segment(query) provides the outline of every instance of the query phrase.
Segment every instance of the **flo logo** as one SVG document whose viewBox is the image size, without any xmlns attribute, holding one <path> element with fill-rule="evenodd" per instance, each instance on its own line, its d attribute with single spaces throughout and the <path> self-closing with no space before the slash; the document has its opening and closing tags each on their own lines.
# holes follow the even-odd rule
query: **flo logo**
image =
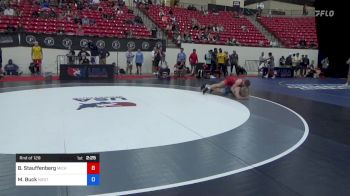
<svg viewBox="0 0 350 196">
<path fill-rule="evenodd" d="M 315 16 L 318 17 L 333 17 L 335 13 L 334 10 L 315 10 Z"/>
<path fill-rule="evenodd" d="M 128 101 L 127 99 L 121 96 L 109 96 L 105 97 L 90 97 L 74 98 L 72 99 L 79 103 L 79 107 L 76 109 L 79 110 L 90 108 L 102 108 L 119 107 L 123 107 L 136 106 L 136 104 Z"/>
</svg>

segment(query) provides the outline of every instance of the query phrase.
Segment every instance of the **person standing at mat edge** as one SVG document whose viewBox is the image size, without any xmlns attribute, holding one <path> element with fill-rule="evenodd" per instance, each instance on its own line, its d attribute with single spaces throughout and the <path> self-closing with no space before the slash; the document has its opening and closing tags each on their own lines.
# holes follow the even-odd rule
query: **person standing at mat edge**
<svg viewBox="0 0 350 196">
<path fill-rule="evenodd" d="M 3 78 L 2 64 L 2 50 L 0 47 L 0 79 Z"/>
<path fill-rule="evenodd" d="M 134 54 L 133 54 L 131 49 L 129 48 L 126 54 L 127 65 L 126 69 L 126 73 L 130 72 L 129 73 L 131 76 L 132 74 L 132 70 L 133 64 Z"/>
<path fill-rule="evenodd" d="M 143 54 L 139 48 L 135 56 L 135 62 L 137 70 L 136 74 L 139 75 L 143 74 L 140 72 L 142 72 L 142 68 L 141 68 L 144 61 L 144 57 Z"/>
<path fill-rule="evenodd" d="M 107 57 L 111 56 L 110 55 L 109 51 L 105 48 L 101 48 L 103 49 L 99 49 L 99 64 L 103 65 L 107 63 L 106 62 Z"/>
<path fill-rule="evenodd" d="M 350 84 L 350 56 L 346 63 L 349 65 L 348 67 L 349 67 L 347 78 L 347 82 L 344 84 L 347 86 L 349 86 Z"/>
<path fill-rule="evenodd" d="M 38 69 L 38 73 L 39 72 L 41 71 L 41 67 L 42 63 L 43 55 L 42 47 L 40 46 L 39 45 L 37 41 L 35 41 L 31 51 L 32 60 L 35 65 Z"/>
<path fill-rule="evenodd" d="M 195 69 L 195 66 L 198 62 L 198 57 L 196 51 L 196 49 L 193 49 L 193 51 L 189 57 L 189 61 L 191 66 L 191 74 L 192 76 L 196 73 L 194 73 Z"/>
</svg>

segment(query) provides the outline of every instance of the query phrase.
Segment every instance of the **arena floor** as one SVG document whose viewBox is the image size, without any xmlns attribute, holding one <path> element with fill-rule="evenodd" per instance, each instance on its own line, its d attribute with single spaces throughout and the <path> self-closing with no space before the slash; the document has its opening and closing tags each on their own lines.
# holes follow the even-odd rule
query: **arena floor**
<svg viewBox="0 0 350 196">
<path fill-rule="evenodd" d="M 32 81 L 0 82 L 0 123 L 0 195 L 66 196 L 71 195 L 124 195 L 128 194 L 151 195 L 307 195 L 350 195 L 350 87 L 341 86 L 346 80 L 336 79 L 269 79 L 251 78 L 252 84 L 250 100 L 236 101 L 231 98 L 217 95 L 203 95 L 199 90 L 199 85 L 213 81 L 192 79 L 162 80 L 149 78 L 118 79 L 113 82 L 90 81 L 86 82 Z M 99 152 L 101 157 L 101 178 L 99 187 L 15 187 L 15 153 L 84 153 L 86 152 Z"/>
</svg>

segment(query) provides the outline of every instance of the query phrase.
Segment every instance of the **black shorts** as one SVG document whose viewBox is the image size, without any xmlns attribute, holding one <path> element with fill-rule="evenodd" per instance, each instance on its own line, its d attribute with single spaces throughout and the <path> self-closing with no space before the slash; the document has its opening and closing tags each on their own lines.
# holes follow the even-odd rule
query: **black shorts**
<svg viewBox="0 0 350 196">
<path fill-rule="evenodd" d="M 181 70 L 185 68 L 185 66 L 183 64 L 182 66 L 178 66 L 177 69 Z"/>
<path fill-rule="evenodd" d="M 141 67 L 143 65 L 140 63 L 136 63 L 136 67 L 137 66 Z"/>
</svg>

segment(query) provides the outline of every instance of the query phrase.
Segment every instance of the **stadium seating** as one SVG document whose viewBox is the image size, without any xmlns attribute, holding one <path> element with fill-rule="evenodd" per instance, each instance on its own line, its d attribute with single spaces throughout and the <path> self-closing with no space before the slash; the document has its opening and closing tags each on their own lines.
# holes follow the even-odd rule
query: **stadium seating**
<svg viewBox="0 0 350 196">
<path fill-rule="evenodd" d="M 317 48 L 318 41 L 317 40 L 315 17 L 260 17 L 259 22 L 279 39 L 286 47 L 295 48 L 297 47 L 300 40 L 304 37 L 308 46 L 312 42 L 314 42 Z"/>
<path fill-rule="evenodd" d="M 194 18 L 197 20 L 200 25 L 206 25 L 214 24 L 223 25 L 225 31 L 220 33 L 220 39 L 216 44 L 225 44 L 227 40 L 233 37 L 244 46 L 258 46 L 260 41 L 262 41 L 264 46 L 269 46 L 269 41 L 265 37 L 247 18 L 243 17 L 239 18 L 235 17 L 232 12 L 221 11 L 216 15 L 210 12 L 207 16 L 203 15 L 201 12 L 197 11 L 190 10 L 182 8 L 178 8 L 162 7 L 158 5 L 150 5 L 149 9 L 145 10 L 146 14 L 161 28 L 165 30 L 168 22 L 163 22 L 159 14 L 162 9 L 166 15 L 171 9 L 176 17 L 176 21 L 179 25 L 179 31 L 182 33 L 188 31 L 194 39 L 194 42 L 203 43 L 196 38 L 197 30 L 192 30 L 191 25 L 191 19 Z M 241 26 L 246 26 L 249 32 L 243 32 Z M 172 36 L 172 32 L 170 32 L 170 36 Z"/>
<path fill-rule="evenodd" d="M 151 38 L 151 32 L 144 25 L 128 24 L 125 23 L 126 20 L 132 20 L 136 17 L 133 13 L 128 13 L 128 9 L 124 6 L 123 10 L 124 14 L 117 15 L 115 19 L 111 20 L 102 19 L 102 13 L 110 13 L 114 11 L 112 7 L 105 1 L 101 1 L 100 6 L 103 10 L 103 12 L 96 10 L 84 9 L 79 15 L 81 18 L 86 15 L 88 19 L 96 21 L 96 25 L 82 26 L 84 35 L 118 37 L 125 37 L 125 31 L 132 31 L 133 37 L 140 38 Z M 21 16 L 18 17 L 0 16 L 0 31 L 5 31 L 8 25 L 11 25 L 15 27 L 22 26 L 26 32 L 52 34 L 57 33 L 60 28 L 64 26 L 66 34 L 75 34 L 78 27 L 78 25 L 74 23 L 73 18 L 70 22 L 65 19 L 61 20 L 54 18 L 32 18 L 32 13 L 40 9 L 40 5 L 34 5 L 30 4 L 26 1 L 21 1 L 21 2 L 18 8 L 21 12 Z M 63 10 L 53 6 L 53 9 L 57 15 L 61 14 Z M 71 11 L 77 11 L 74 6 Z"/>
</svg>

